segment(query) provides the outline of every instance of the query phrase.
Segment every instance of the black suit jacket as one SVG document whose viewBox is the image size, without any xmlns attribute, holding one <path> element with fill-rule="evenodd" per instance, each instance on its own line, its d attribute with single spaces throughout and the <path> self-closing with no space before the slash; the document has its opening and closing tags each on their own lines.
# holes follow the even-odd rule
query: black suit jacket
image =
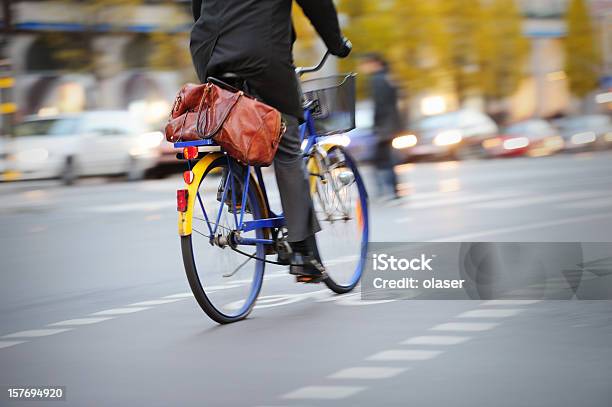
<svg viewBox="0 0 612 407">
<path fill-rule="evenodd" d="M 235 73 L 246 79 L 255 93 L 267 103 L 284 113 L 301 118 L 302 112 L 299 84 L 294 72 L 292 49 L 295 38 L 291 18 L 292 0 L 192 0 L 192 6 L 195 22 L 191 32 L 190 48 L 194 64 L 200 81 L 204 82 L 208 76 L 213 76 L 228 72 Z M 343 43 L 335 7 L 332 0 L 296 0 L 332 53 L 337 55 L 342 52 Z"/>
</svg>

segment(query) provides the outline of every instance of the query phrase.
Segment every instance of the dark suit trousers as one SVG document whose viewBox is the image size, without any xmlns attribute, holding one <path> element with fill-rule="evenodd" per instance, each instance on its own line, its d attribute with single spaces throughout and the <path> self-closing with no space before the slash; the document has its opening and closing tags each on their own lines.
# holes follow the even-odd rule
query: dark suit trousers
<svg viewBox="0 0 612 407">
<path fill-rule="evenodd" d="M 312 199 L 310 195 L 310 190 L 301 147 L 298 119 L 284 114 L 283 119 L 287 126 L 287 130 L 282 138 L 274 160 L 275 173 L 283 210 L 287 225 L 289 242 L 296 242 L 301 241 L 321 230 L 315 213 Z"/>
</svg>

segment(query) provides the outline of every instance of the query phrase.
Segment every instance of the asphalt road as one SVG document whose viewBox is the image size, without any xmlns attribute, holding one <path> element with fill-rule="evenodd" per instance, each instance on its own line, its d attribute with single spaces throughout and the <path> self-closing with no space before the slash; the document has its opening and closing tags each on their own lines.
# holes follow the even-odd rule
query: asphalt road
<svg viewBox="0 0 612 407">
<path fill-rule="evenodd" d="M 19 387 L 47 385 L 66 386 L 66 401 L 50 405 L 89 406 L 407 406 L 612 406 L 612 301 L 394 301 L 362 302 L 358 295 L 333 296 L 322 286 L 296 285 L 281 267 L 269 267 L 258 307 L 248 320 L 228 326 L 218 326 L 204 315 L 189 292 L 182 265 L 176 227 L 175 190 L 182 182 L 177 178 L 130 183 L 88 179 L 69 189 L 52 181 L 0 184 L 0 385 Z M 612 241 L 612 152 L 543 158 L 407 165 L 398 168 L 405 198 L 396 202 L 372 201 L 372 241 Z M 39 406 L 45 402 L 8 401 L 2 393 L 0 405 Z"/>
</svg>

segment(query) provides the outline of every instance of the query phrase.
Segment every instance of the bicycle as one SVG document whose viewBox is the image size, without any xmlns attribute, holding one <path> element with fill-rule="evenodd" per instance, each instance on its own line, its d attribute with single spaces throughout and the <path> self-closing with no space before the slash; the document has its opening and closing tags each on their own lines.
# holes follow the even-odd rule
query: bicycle
<svg viewBox="0 0 612 407">
<path fill-rule="evenodd" d="M 282 264 L 267 257 L 281 253 L 287 254 L 290 249 L 283 215 L 273 212 L 261 167 L 243 166 L 226 154 L 211 140 L 203 140 L 175 143 L 174 147 L 182 150 L 178 157 L 187 160 L 188 170 L 182 174 L 187 188 L 177 190 L 178 223 L 183 261 L 189 285 L 202 310 L 212 319 L 222 325 L 245 319 L 253 309 L 263 284 L 265 264 Z M 338 134 L 354 128 L 355 102 L 354 73 L 343 77 L 316 79 L 305 82 L 312 90 L 304 89 L 305 101 L 304 105 L 305 121 L 300 130 L 310 189 L 318 219 L 323 230 L 317 234 L 328 277 L 323 281 L 334 293 L 343 294 L 352 291 L 360 281 L 367 256 L 369 225 L 367 192 L 356 164 L 342 144 L 333 143 Z M 328 51 L 317 66 L 295 69 L 298 75 L 317 72 L 322 68 L 329 55 Z M 358 241 L 343 247 L 352 238 Z M 334 258 L 330 258 L 329 248 L 333 250 Z"/>
</svg>

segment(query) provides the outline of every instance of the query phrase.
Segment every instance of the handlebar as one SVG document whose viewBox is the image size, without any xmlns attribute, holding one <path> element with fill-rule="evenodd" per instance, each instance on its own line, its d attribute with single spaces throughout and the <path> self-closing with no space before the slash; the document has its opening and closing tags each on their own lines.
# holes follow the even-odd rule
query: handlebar
<svg viewBox="0 0 612 407">
<path fill-rule="evenodd" d="M 319 71 L 324 65 L 328 58 L 331 54 L 329 50 L 325 53 L 325 54 L 321 60 L 317 65 L 309 67 L 299 67 L 295 69 L 296 75 L 300 76 L 306 73 L 313 73 Z"/>
</svg>

